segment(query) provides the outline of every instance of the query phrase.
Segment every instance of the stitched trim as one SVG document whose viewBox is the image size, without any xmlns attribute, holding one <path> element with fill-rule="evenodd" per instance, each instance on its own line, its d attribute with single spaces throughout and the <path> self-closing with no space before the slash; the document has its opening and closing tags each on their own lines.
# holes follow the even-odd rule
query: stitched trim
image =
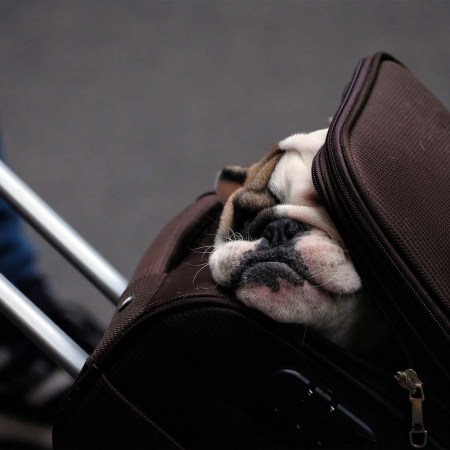
<svg viewBox="0 0 450 450">
<path fill-rule="evenodd" d="M 137 415 L 152 427 L 156 430 L 175 448 L 180 450 L 184 450 L 184 448 L 146 415 L 133 403 L 128 400 L 107 378 L 104 373 L 101 378 L 107 385 L 120 402 L 122 403 L 135 414 Z"/>
</svg>

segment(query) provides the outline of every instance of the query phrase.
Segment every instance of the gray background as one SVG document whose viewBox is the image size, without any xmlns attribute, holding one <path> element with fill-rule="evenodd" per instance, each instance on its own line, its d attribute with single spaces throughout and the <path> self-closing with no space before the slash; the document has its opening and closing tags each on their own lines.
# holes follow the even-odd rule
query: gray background
<svg viewBox="0 0 450 450">
<path fill-rule="evenodd" d="M 341 92 L 360 58 L 382 49 L 390 52 L 408 66 L 446 105 L 450 104 L 449 80 L 450 2 L 333 2 L 329 1 L 265 2 L 167 2 L 99 0 L 27 1 L 0 1 L 0 106 L 4 139 L 10 165 L 117 268 L 128 278 L 143 251 L 164 223 L 199 194 L 212 188 L 216 172 L 226 164 L 248 164 L 260 158 L 276 141 L 292 133 L 324 127 L 338 105 Z M 106 324 L 113 308 L 44 243 L 28 230 L 41 254 L 40 264 L 61 299 L 83 302 Z"/>
</svg>

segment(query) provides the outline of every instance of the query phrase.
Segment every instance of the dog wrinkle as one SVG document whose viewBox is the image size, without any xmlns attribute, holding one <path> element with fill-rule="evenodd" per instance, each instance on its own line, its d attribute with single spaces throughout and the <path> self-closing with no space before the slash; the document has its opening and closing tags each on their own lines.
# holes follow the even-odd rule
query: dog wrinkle
<svg viewBox="0 0 450 450">
<path fill-rule="evenodd" d="M 334 293 L 351 294 L 361 289 L 362 285 L 361 280 L 353 265 L 341 247 L 332 241 L 314 233 L 301 237 L 296 243 L 295 248 L 301 255 L 308 269 L 312 279 L 317 286 L 330 292 Z"/>
<path fill-rule="evenodd" d="M 263 236 L 263 233 L 267 226 L 269 224 L 279 218 L 276 215 L 273 208 L 265 208 L 258 213 L 254 219 L 250 221 L 244 228 L 244 233 L 251 238 L 255 239 Z"/>
<path fill-rule="evenodd" d="M 275 205 L 275 200 L 272 195 L 266 192 L 257 192 L 242 190 L 232 200 L 234 212 L 232 223 L 232 229 L 239 230 L 245 228 L 246 224 L 253 221 L 254 218 L 259 215 L 261 211 L 267 210 Z"/>
<path fill-rule="evenodd" d="M 283 140 L 265 157 L 247 170 L 247 177 L 242 188 L 237 189 L 229 198 L 225 205 L 215 243 L 215 248 L 210 257 L 211 272 L 216 282 L 223 286 L 234 286 L 236 298 L 249 307 L 259 310 L 278 322 L 305 324 L 339 345 L 355 350 L 359 345 L 364 350 L 385 340 L 388 334 L 382 321 L 377 320 L 377 312 L 374 305 L 366 298 L 361 281 L 349 257 L 342 239 L 328 214 L 320 202 L 312 181 L 311 168 L 313 159 L 326 140 L 327 129 L 307 134 L 295 134 Z M 288 238 L 278 239 L 279 228 L 273 230 L 273 238 L 269 243 L 270 233 L 263 234 L 269 224 L 278 219 L 290 219 L 308 228 L 303 233 L 294 234 L 290 229 Z"/>
<path fill-rule="evenodd" d="M 302 223 L 309 225 L 313 228 L 321 230 L 330 238 L 343 245 L 342 239 L 326 211 L 322 206 L 307 206 L 299 205 L 301 206 L 293 205 L 278 205 L 274 207 L 274 213 L 280 217 L 287 217 Z"/>
<path fill-rule="evenodd" d="M 274 262 L 278 264 L 283 264 L 291 269 L 299 276 L 303 279 L 309 279 L 309 273 L 307 268 L 298 252 L 294 250 L 293 245 L 289 245 L 277 247 L 272 247 L 266 248 L 261 245 L 264 241 L 264 239 L 260 239 L 255 251 L 247 252 L 240 261 L 240 266 L 236 269 L 235 277 L 240 277 L 242 273 L 250 267 L 258 264 Z"/>
<path fill-rule="evenodd" d="M 273 292 L 278 292 L 280 288 L 280 281 L 283 280 L 295 286 L 301 286 L 304 281 L 300 275 L 289 266 L 287 264 L 276 261 L 269 261 L 248 266 L 243 270 L 240 278 L 241 284 L 265 285 L 270 287 Z"/>
<path fill-rule="evenodd" d="M 282 203 L 287 204 L 296 205 L 315 206 L 318 202 L 318 195 L 313 186 L 311 172 L 311 161 L 305 162 L 301 157 L 301 153 L 293 150 L 288 150 L 282 157 L 276 167 L 269 181 L 269 190 L 277 193 Z"/>
</svg>

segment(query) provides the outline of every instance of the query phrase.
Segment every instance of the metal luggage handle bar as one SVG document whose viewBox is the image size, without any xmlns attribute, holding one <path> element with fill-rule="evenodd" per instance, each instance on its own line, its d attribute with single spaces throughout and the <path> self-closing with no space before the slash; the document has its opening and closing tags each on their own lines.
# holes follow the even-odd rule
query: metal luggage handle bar
<svg viewBox="0 0 450 450">
<path fill-rule="evenodd" d="M 0 160 L 0 194 L 4 196 L 35 229 L 75 266 L 115 305 L 127 286 L 127 281 L 93 248 L 69 225 Z"/>
<path fill-rule="evenodd" d="M 87 358 L 87 353 L 64 332 L 0 273 L 0 311 L 19 328 L 52 359 L 71 376 L 75 378 L 80 372 Z"/>
<path fill-rule="evenodd" d="M 127 285 L 127 281 L 100 255 L 32 190 L 0 160 L 0 194 L 15 207 L 24 218 L 71 263 L 81 272 L 115 305 Z M 0 312 L 4 314 L 51 358 L 72 376 L 77 377 L 89 355 L 0 273 Z"/>
</svg>

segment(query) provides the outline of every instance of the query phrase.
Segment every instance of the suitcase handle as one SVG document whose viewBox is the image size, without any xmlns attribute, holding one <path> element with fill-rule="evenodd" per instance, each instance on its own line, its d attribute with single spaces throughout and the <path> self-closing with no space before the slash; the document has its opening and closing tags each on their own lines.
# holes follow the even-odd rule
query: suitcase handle
<svg viewBox="0 0 450 450">
<path fill-rule="evenodd" d="M 17 209 L 20 214 L 52 245 L 70 262 L 81 272 L 115 305 L 128 284 L 126 280 L 71 227 L 0 160 L 0 194 Z"/>
<path fill-rule="evenodd" d="M 115 305 L 127 286 L 127 281 L 55 212 L 0 160 L 0 193 L 33 227 L 89 280 Z M 72 376 L 76 377 L 81 370 L 87 358 L 87 353 L 2 275 L 0 275 L 0 311 L 20 329 L 52 359 Z"/>
<path fill-rule="evenodd" d="M 75 378 L 81 370 L 88 356 L 86 352 L 52 321 L 11 283 L 0 273 L 0 311 L 18 327 L 56 363 L 70 375 Z"/>
</svg>

